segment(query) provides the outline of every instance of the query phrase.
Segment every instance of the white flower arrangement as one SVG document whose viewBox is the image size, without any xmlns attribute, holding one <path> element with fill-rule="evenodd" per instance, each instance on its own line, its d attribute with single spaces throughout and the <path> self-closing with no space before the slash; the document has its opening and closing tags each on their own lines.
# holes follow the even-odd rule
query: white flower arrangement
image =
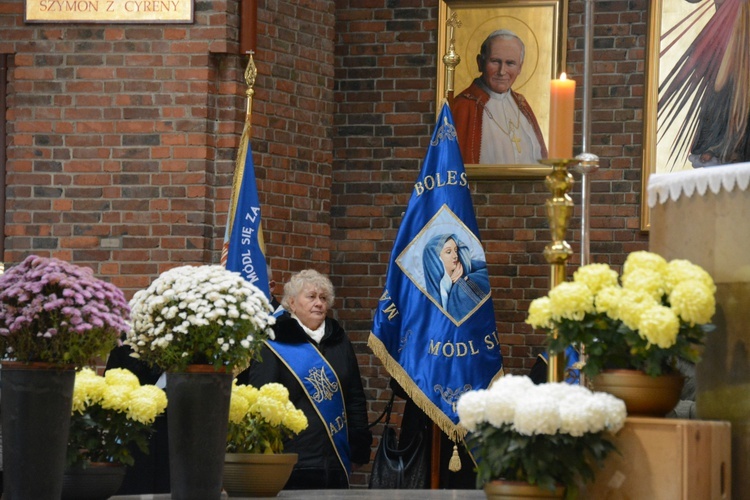
<svg viewBox="0 0 750 500">
<path fill-rule="evenodd" d="M 528 377 L 508 375 L 497 380 L 487 389 L 466 392 L 458 401 L 457 410 L 461 425 L 468 430 L 467 443 L 474 452 L 477 463 L 477 486 L 493 480 L 522 481 L 552 490 L 560 483 L 570 490 L 581 480 L 591 480 L 594 476 L 594 465 L 601 466 L 606 455 L 615 448 L 606 436 L 621 430 L 627 415 L 624 403 L 610 394 L 594 392 L 580 386 L 558 383 L 535 385 Z"/>
<path fill-rule="evenodd" d="M 133 356 L 169 371 L 182 371 L 190 364 L 211 364 L 217 369 L 233 370 L 246 367 L 258 354 L 262 341 L 273 336 L 271 327 L 275 322 L 269 301 L 259 289 L 247 281 L 238 273 L 232 272 L 219 265 L 181 266 L 162 273 L 147 289 L 138 291 L 130 302 L 133 326 L 124 343 L 133 348 Z"/>
</svg>

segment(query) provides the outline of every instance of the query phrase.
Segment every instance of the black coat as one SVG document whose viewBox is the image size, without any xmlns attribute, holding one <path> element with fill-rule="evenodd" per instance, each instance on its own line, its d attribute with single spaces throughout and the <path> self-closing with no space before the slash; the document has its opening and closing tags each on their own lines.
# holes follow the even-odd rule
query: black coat
<svg viewBox="0 0 750 500">
<path fill-rule="evenodd" d="M 124 495 L 163 493 L 169 493 L 170 489 L 167 412 L 157 417 L 152 427 L 153 432 L 149 438 L 149 454 L 144 454 L 135 444 L 130 447 L 135 461 L 134 465 L 127 467 L 124 480 L 117 494 Z M 112 350 L 107 360 L 106 369 L 123 368 L 128 369 L 136 375 L 142 385 L 146 384 L 155 385 L 163 372 L 160 368 L 151 366 L 136 358 L 131 357 L 132 349 L 128 346 L 123 345 Z"/>
<path fill-rule="evenodd" d="M 256 362 L 238 376 L 238 383 L 258 387 L 271 382 L 279 382 L 289 389 L 291 402 L 307 416 L 309 427 L 284 444 L 284 452 L 298 453 L 299 457 L 293 475 L 286 487 L 320 488 L 346 487 L 345 476 L 340 475 L 343 471 L 325 427 L 304 390 L 294 375 L 265 344 L 261 351 L 262 361 Z M 342 388 L 347 418 L 349 443 L 351 448 L 351 462 L 365 465 L 370 459 L 372 435 L 368 428 L 366 401 L 356 357 L 352 345 L 343 329 L 336 320 L 327 318 L 325 322 L 325 334 L 317 347 L 336 373 Z M 296 320 L 287 315 L 279 317 L 273 328 L 276 341 L 284 343 L 314 342 L 307 335 Z M 344 482 L 339 481 L 344 476 Z"/>
</svg>

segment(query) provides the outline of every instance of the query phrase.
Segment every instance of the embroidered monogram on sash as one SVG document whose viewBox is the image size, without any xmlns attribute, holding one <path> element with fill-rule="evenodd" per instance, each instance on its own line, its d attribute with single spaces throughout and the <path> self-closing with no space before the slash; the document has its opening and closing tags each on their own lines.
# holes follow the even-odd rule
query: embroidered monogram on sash
<svg viewBox="0 0 750 500">
<path fill-rule="evenodd" d="M 330 380 L 326 375 L 325 370 L 322 366 L 320 369 L 310 368 L 308 377 L 304 377 L 306 381 L 313 385 L 315 392 L 310 396 L 314 402 L 319 403 L 325 400 L 332 400 L 335 393 L 339 390 L 339 386 L 337 382 Z"/>
</svg>

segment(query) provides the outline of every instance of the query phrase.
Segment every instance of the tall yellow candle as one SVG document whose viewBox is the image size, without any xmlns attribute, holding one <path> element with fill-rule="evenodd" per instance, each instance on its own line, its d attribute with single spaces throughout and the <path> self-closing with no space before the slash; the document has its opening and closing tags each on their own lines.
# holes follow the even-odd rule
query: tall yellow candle
<svg viewBox="0 0 750 500">
<path fill-rule="evenodd" d="M 549 159 L 565 159 L 573 157 L 574 100 L 575 96 L 575 81 L 566 78 L 566 74 L 562 73 L 559 79 L 552 79 L 550 93 L 550 106 L 549 141 L 548 155 Z"/>
</svg>

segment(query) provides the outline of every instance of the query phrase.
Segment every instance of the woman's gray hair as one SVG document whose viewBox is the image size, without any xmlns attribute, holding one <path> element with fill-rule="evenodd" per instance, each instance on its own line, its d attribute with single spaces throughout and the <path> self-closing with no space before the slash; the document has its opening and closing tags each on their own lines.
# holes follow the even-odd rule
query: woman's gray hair
<svg viewBox="0 0 750 500">
<path fill-rule="evenodd" d="M 290 311 L 290 300 L 294 298 L 301 293 L 305 286 L 311 285 L 321 292 L 326 296 L 326 301 L 328 308 L 332 308 L 335 296 L 333 284 L 328 277 L 313 269 L 307 269 L 294 274 L 284 286 L 283 295 L 281 302 L 282 306 L 288 311 Z"/>
</svg>

